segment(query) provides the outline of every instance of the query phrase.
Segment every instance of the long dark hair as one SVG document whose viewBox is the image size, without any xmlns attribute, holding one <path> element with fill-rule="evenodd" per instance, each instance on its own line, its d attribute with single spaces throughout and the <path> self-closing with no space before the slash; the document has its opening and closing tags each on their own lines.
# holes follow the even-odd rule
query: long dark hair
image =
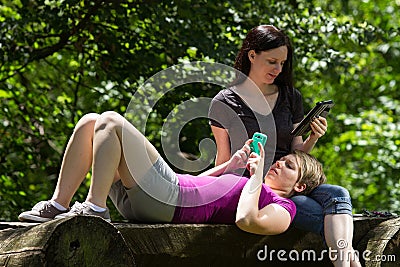
<svg viewBox="0 0 400 267">
<path fill-rule="evenodd" d="M 283 66 L 282 71 L 273 82 L 280 87 L 293 87 L 293 68 L 292 63 L 293 59 L 293 49 L 289 37 L 284 32 L 272 25 L 259 25 L 259 26 L 252 28 L 248 33 L 236 58 L 234 67 L 243 74 L 238 73 L 236 80 L 232 83 L 235 85 L 242 83 L 250 73 L 251 63 L 248 57 L 248 52 L 253 49 L 257 54 L 265 51 L 283 46 L 286 46 L 288 51 L 287 58 Z"/>
</svg>

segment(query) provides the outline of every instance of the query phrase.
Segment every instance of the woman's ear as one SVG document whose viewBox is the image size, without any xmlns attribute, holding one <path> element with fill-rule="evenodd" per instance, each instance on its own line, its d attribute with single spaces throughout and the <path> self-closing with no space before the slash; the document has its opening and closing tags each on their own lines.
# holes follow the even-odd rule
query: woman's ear
<svg viewBox="0 0 400 267">
<path fill-rule="evenodd" d="M 295 192 L 299 193 L 305 190 L 307 186 L 307 185 L 303 183 L 304 184 L 296 183 L 293 189 Z"/>
<path fill-rule="evenodd" d="M 252 62 L 253 62 L 255 58 L 256 53 L 255 50 L 250 50 L 248 53 L 248 57 L 251 63 Z"/>
</svg>

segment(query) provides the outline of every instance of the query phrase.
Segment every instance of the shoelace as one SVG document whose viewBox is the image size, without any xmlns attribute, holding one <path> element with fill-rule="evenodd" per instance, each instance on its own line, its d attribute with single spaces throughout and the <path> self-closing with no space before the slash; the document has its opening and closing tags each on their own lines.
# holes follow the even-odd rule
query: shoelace
<svg viewBox="0 0 400 267">
<path fill-rule="evenodd" d="M 47 201 L 41 201 L 39 202 L 35 205 L 34 206 L 32 209 L 33 210 L 41 210 L 47 205 Z"/>
<path fill-rule="evenodd" d="M 75 211 L 79 212 L 82 211 L 83 207 L 84 209 L 84 205 L 83 204 L 79 202 L 75 202 L 73 206 L 71 208 L 70 212 L 75 212 Z"/>
</svg>

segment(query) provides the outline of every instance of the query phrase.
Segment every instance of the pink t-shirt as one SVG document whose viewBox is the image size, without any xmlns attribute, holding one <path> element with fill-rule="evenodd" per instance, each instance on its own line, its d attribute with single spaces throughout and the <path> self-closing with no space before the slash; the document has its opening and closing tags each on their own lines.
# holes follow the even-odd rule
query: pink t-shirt
<svg viewBox="0 0 400 267">
<path fill-rule="evenodd" d="M 177 174 L 180 188 L 179 198 L 172 222 L 177 223 L 224 223 L 231 224 L 235 222 L 237 205 L 243 188 L 248 180 L 248 178 L 232 174 L 225 174 L 218 177 L 210 176 L 198 176 Z M 270 189 L 267 185 L 263 183 L 259 203 L 259 210 L 269 204 L 275 203 L 285 208 L 290 214 L 292 221 L 296 212 L 296 207 L 293 201 L 279 196 Z"/>
</svg>

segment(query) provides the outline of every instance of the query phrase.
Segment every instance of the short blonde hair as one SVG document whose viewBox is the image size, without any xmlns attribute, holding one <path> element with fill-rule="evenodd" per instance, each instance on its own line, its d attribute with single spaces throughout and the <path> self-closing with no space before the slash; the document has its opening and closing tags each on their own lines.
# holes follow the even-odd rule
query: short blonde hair
<svg viewBox="0 0 400 267">
<path fill-rule="evenodd" d="M 323 168 L 322 164 L 313 156 L 309 154 L 299 150 L 295 150 L 292 154 L 296 157 L 299 167 L 299 172 L 298 183 L 306 185 L 306 189 L 301 192 L 294 193 L 299 194 L 306 195 L 310 193 L 314 189 L 318 186 L 326 182 L 326 177 Z"/>
</svg>

